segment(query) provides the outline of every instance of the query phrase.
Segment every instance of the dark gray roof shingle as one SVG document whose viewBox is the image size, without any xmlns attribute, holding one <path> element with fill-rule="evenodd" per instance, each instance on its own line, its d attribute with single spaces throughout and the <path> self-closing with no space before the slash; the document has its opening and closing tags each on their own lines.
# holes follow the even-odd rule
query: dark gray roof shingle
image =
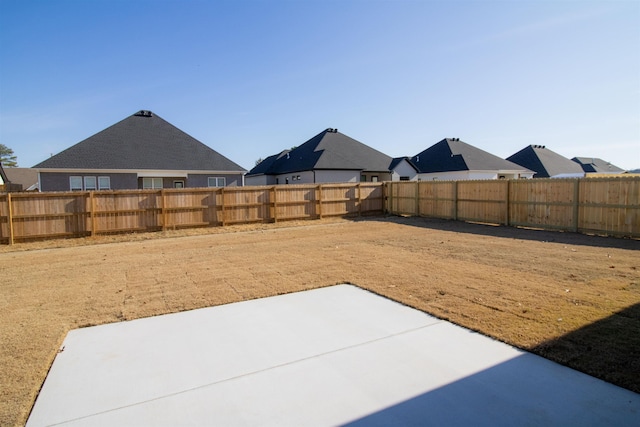
<svg viewBox="0 0 640 427">
<path fill-rule="evenodd" d="M 507 160 L 522 166 L 535 172 L 534 178 L 546 178 L 564 174 L 576 174 L 583 173 L 582 168 L 577 163 L 554 152 L 541 145 L 531 145 L 524 148 L 518 152 L 507 158 Z"/>
<path fill-rule="evenodd" d="M 38 164 L 34 168 L 108 169 L 113 170 L 127 169 L 132 170 L 155 170 L 222 171 L 245 172 L 243 168 L 151 112 L 142 110 Z"/>
</svg>

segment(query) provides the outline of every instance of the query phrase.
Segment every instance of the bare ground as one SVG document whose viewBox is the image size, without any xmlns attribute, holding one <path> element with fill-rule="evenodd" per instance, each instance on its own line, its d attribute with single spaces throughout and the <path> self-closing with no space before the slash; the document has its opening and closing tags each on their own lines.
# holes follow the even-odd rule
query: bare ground
<svg viewBox="0 0 640 427">
<path fill-rule="evenodd" d="M 0 247 L 0 426 L 24 424 L 46 374 L 67 332 L 71 329 L 205 307 L 348 282 L 403 303 L 633 390 L 640 393 L 640 280 L 640 241 L 539 231 L 416 218 L 379 217 L 360 220 L 326 220 L 42 242 Z"/>
</svg>

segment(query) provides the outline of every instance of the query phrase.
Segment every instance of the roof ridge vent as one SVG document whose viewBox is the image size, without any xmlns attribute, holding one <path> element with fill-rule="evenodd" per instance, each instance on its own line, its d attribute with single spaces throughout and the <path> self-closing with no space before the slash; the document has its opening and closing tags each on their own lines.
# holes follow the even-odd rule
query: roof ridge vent
<svg viewBox="0 0 640 427">
<path fill-rule="evenodd" d="M 152 117 L 153 115 L 153 113 L 151 111 L 147 110 L 140 110 L 139 112 L 135 114 L 135 116 L 148 117 Z"/>
</svg>

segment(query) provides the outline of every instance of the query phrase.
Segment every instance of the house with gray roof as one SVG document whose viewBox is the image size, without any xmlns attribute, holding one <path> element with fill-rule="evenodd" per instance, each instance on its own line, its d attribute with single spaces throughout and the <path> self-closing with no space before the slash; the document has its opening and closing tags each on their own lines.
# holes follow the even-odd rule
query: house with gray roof
<svg viewBox="0 0 640 427">
<path fill-rule="evenodd" d="M 336 129 L 328 128 L 294 149 L 284 151 L 268 157 L 249 171 L 245 177 L 245 185 L 265 185 L 352 182 L 371 182 L 392 180 L 392 172 L 390 168 L 393 158 L 341 133 Z"/>
<path fill-rule="evenodd" d="M 624 170 L 606 161 L 599 158 L 587 157 L 575 157 L 571 159 L 571 160 L 579 164 L 583 171 L 588 174 L 596 173 L 601 174 L 620 174 L 625 172 Z"/>
<path fill-rule="evenodd" d="M 446 138 L 411 158 L 411 162 L 416 166 L 419 172 L 417 177 L 421 180 L 471 180 L 504 179 L 533 178 L 534 172 L 526 168 L 477 148 L 462 141 L 458 138 Z"/>
<path fill-rule="evenodd" d="M 584 176 L 584 172 L 579 164 L 554 152 L 542 145 L 530 145 L 505 159 L 535 172 L 534 178 L 567 177 L 580 177 Z"/>
<path fill-rule="evenodd" d="M 150 111 L 142 110 L 34 166 L 38 170 L 40 191 L 60 191 L 138 189 L 236 186 L 242 186 L 245 169 L 184 132 Z"/>
</svg>

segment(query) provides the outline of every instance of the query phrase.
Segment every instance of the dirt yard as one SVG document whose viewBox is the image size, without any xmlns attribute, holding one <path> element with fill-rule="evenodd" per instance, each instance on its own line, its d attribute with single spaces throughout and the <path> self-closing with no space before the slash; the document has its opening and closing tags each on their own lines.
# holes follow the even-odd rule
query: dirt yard
<svg viewBox="0 0 640 427">
<path fill-rule="evenodd" d="M 0 247 L 0 426 L 24 424 L 40 387 L 67 332 L 71 329 L 223 304 L 342 283 L 350 283 L 604 379 L 640 393 L 640 241 L 538 231 L 415 218 L 382 217 L 357 220 L 329 220 L 234 227 L 30 243 Z"/>
</svg>

